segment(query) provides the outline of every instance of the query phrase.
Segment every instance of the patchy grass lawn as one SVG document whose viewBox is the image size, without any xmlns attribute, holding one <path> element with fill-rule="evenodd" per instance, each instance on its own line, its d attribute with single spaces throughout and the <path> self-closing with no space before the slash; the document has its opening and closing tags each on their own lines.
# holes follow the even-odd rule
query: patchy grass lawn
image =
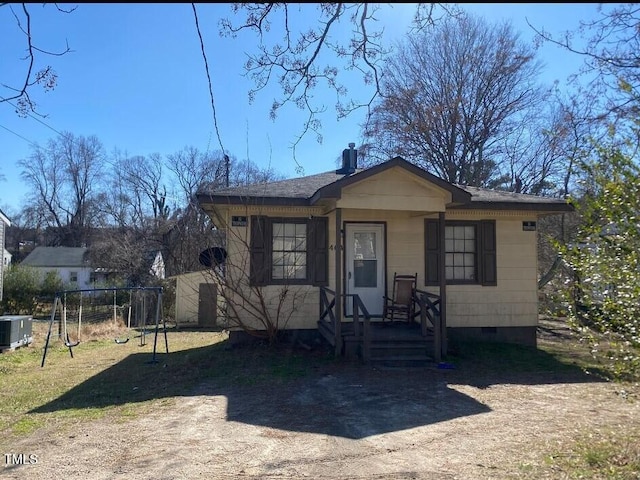
<svg viewBox="0 0 640 480">
<path fill-rule="evenodd" d="M 306 354 L 289 349 L 276 351 L 260 345 L 251 348 L 231 349 L 227 346 L 225 333 L 167 329 L 167 339 L 170 355 L 166 357 L 165 338 L 161 331 L 157 338 L 155 362 L 153 353 L 154 333 L 147 330 L 143 346 L 138 332 L 114 328 L 100 331 L 100 340 L 93 331 L 88 340 L 73 348 L 73 359 L 62 342 L 52 333 L 43 368 L 41 368 L 48 323 L 34 322 L 32 344 L 0 355 L 0 390 L 2 394 L 0 405 L 0 449 L 9 445 L 16 436 L 28 435 L 38 428 L 48 427 L 63 428 L 81 421 L 89 421 L 109 415 L 116 420 L 144 414 L 157 403 L 169 403 L 201 382 L 214 379 L 221 384 L 247 385 L 284 380 L 305 374 L 315 367 Z M 320 363 L 334 360 L 329 355 L 315 354 L 315 360 Z M 115 339 L 129 339 L 126 343 L 118 344 Z M 91 382 L 100 373 L 100 382 Z M 56 406 L 48 411 L 46 405 Z"/>
<path fill-rule="evenodd" d="M 310 351 L 283 346 L 274 349 L 259 345 L 230 349 L 225 333 L 169 329 L 167 335 L 170 354 L 165 356 L 164 335 L 158 335 L 156 362 L 152 364 L 154 333 L 147 333 L 143 347 L 135 331 L 127 332 L 115 327 L 96 332 L 73 349 L 74 359 L 70 358 L 69 351 L 57 338 L 52 340 L 43 368 L 41 364 L 47 323 L 34 322 L 34 344 L 0 355 L 0 452 L 10 452 L 12 444 L 39 431 L 65 432 L 100 419 L 114 423 L 123 422 L 140 417 L 156 408 L 173 407 L 182 396 L 189 395 L 201 384 L 214 382 L 218 386 L 241 387 L 291 385 L 297 380 L 330 369 L 338 370 L 346 367 L 343 360 L 334 358 L 328 350 L 314 349 Z M 456 368 L 447 374 L 448 382 L 482 388 L 500 384 L 563 383 L 568 378 L 584 378 L 586 370 L 596 383 L 602 381 L 599 365 L 595 364 L 587 349 L 576 340 L 561 321 L 547 320 L 541 325 L 538 348 L 493 344 L 462 344 L 452 351 L 446 361 Z M 628 425 L 622 427 L 613 424 L 606 428 L 568 433 L 560 442 L 536 447 L 542 452 L 537 461 L 522 462 L 517 478 L 580 478 L 638 480 L 640 475 L 640 432 Z M 632 405 L 640 401 L 638 384 L 619 383 L 615 390 Z M 127 336 L 131 337 L 126 344 L 117 344 L 113 339 Z"/>
</svg>

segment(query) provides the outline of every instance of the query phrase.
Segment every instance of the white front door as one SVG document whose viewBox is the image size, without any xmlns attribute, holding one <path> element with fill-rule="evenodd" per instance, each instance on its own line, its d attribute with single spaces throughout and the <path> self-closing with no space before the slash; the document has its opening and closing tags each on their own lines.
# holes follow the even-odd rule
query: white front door
<svg viewBox="0 0 640 480">
<path fill-rule="evenodd" d="M 383 297 L 385 293 L 385 273 L 384 224 L 346 223 L 345 228 L 345 258 L 346 294 L 358 294 L 369 313 L 373 316 L 381 317 L 383 306 Z M 346 297 L 345 302 L 347 316 L 351 316 L 353 312 L 351 297 Z"/>
</svg>

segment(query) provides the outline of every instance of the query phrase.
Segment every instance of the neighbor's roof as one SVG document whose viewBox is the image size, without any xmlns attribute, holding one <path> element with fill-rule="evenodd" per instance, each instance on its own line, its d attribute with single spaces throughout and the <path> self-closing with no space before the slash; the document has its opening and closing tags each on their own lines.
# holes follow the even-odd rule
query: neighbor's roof
<svg viewBox="0 0 640 480">
<path fill-rule="evenodd" d="M 85 259 L 87 248 L 83 247 L 36 247 L 20 264 L 35 267 L 86 267 L 88 265 Z"/>
<path fill-rule="evenodd" d="M 398 166 L 452 193 L 452 208 L 465 209 L 486 209 L 509 210 L 517 209 L 551 211 L 572 211 L 573 207 L 561 199 L 457 185 L 452 184 L 433 175 L 399 157 L 391 160 L 366 169 L 359 169 L 351 175 L 337 174 L 333 171 L 302 177 L 225 189 L 217 189 L 211 184 L 201 189 L 197 194 L 198 201 L 202 204 L 248 204 L 300 206 L 314 205 L 320 198 L 339 198 L 342 188 L 394 167 Z"/>
<path fill-rule="evenodd" d="M 8 226 L 12 225 L 8 217 L 3 213 L 1 209 L 0 210 L 0 221 L 2 221 Z"/>
</svg>

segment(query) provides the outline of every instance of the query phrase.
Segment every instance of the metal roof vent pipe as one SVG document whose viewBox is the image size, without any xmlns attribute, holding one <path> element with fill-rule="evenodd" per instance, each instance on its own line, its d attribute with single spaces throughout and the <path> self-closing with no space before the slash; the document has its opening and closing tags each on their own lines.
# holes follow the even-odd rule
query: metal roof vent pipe
<svg viewBox="0 0 640 480">
<path fill-rule="evenodd" d="M 357 151 L 355 148 L 355 143 L 349 143 L 349 148 L 343 150 L 342 155 L 342 167 L 338 170 L 336 170 L 336 174 L 342 174 L 347 175 L 355 173 L 357 166 Z"/>
</svg>

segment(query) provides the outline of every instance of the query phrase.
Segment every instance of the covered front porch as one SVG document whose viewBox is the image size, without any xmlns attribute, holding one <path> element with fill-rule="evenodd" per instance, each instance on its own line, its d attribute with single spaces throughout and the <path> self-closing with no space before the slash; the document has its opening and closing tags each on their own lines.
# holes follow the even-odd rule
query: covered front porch
<svg viewBox="0 0 640 480">
<path fill-rule="evenodd" d="M 359 357 L 364 363 L 387 363 L 407 365 L 432 361 L 439 362 L 446 353 L 446 330 L 442 317 L 442 305 L 440 296 L 414 288 L 411 301 L 416 305 L 409 319 L 391 321 L 387 318 L 371 316 L 358 294 L 348 294 L 336 295 L 336 292 L 326 287 L 320 287 L 319 298 L 319 310 L 318 330 L 324 339 L 333 347 L 336 356 L 344 355 L 349 358 Z M 345 302 L 350 302 L 353 315 L 349 318 L 337 314 Z"/>
</svg>

